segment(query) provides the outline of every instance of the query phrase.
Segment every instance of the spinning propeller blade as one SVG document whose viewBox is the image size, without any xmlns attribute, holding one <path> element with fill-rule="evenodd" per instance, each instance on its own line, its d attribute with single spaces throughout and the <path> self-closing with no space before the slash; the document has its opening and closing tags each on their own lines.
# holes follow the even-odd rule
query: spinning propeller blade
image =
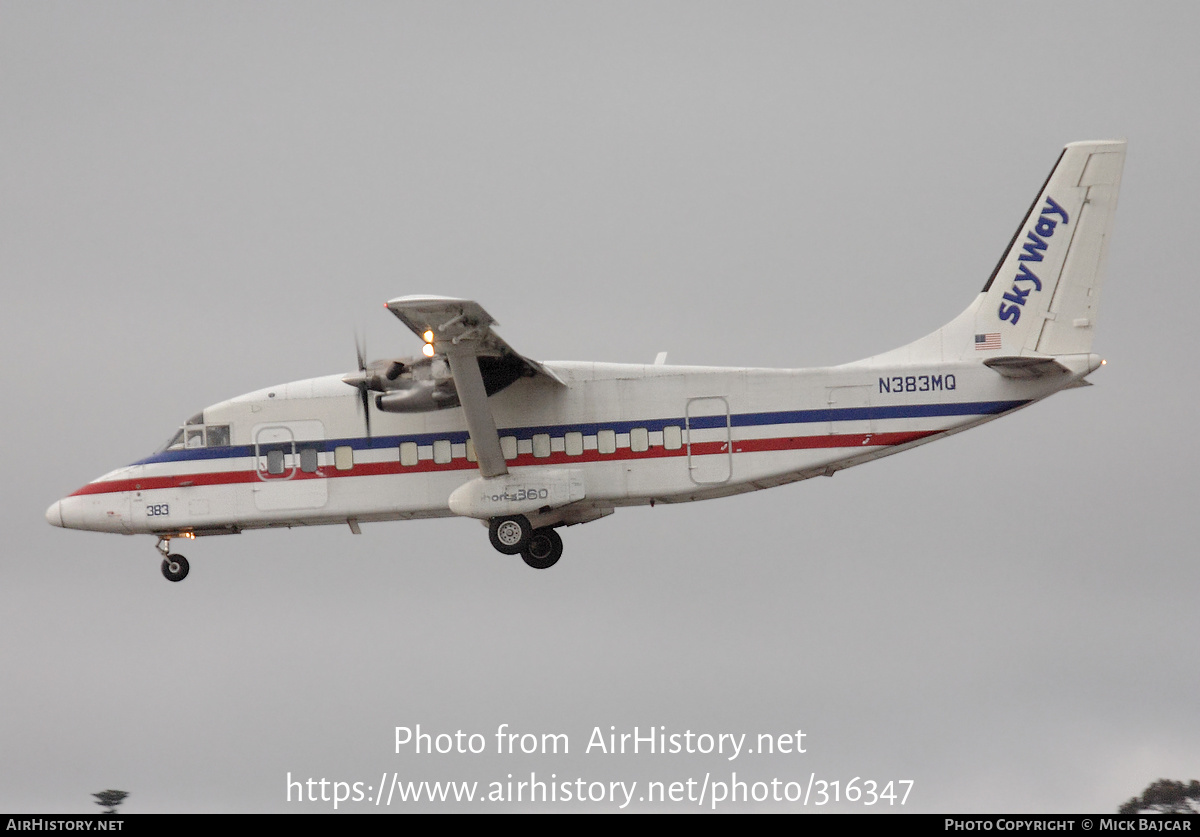
<svg viewBox="0 0 1200 837">
<path fill-rule="evenodd" d="M 369 440 L 371 436 L 370 403 L 367 378 L 365 338 L 360 342 L 356 334 L 355 341 L 359 375 L 355 385 L 358 391 L 363 414 L 366 434 Z"/>
</svg>

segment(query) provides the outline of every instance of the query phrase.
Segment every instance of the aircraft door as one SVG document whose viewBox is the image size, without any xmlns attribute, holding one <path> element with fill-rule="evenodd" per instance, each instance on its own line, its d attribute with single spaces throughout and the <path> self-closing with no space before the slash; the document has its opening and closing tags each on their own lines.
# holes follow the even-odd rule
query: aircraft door
<svg viewBox="0 0 1200 837">
<path fill-rule="evenodd" d="M 828 388 L 826 401 L 831 412 L 827 427 L 827 434 L 834 436 L 846 436 L 848 445 L 861 445 L 869 443 L 873 428 L 870 413 L 870 396 L 872 388 L 868 386 L 842 386 Z"/>
<path fill-rule="evenodd" d="M 686 440 L 688 467 L 691 480 L 698 485 L 722 484 L 729 481 L 732 473 L 732 454 L 730 416 L 728 402 L 723 396 L 689 398 L 687 403 L 686 416 Z"/>
<path fill-rule="evenodd" d="M 328 501 L 328 486 L 321 467 L 324 434 L 321 422 L 312 420 L 259 425 L 253 432 L 258 482 L 253 486 L 256 508 L 261 511 L 322 508 Z"/>
</svg>

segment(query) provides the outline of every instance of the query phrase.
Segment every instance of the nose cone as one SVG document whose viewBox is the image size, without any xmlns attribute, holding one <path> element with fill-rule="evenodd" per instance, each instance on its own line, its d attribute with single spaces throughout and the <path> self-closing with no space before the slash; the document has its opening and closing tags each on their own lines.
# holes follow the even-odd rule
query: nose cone
<svg viewBox="0 0 1200 837">
<path fill-rule="evenodd" d="M 130 521 L 130 496 L 129 492 L 83 493 L 77 492 L 54 503 L 46 511 L 47 522 L 56 527 L 78 530 L 129 534 L 133 531 Z"/>
</svg>

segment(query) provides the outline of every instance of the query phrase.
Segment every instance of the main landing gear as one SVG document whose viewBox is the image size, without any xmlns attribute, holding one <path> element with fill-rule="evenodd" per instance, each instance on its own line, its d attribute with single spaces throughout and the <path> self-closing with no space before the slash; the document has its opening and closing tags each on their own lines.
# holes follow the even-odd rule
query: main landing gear
<svg viewBox="0 0 1200 837">
<path fill-rule="evenodd" d="M 161 566 L 162 575 L 168 580 L 174 582 L 180 582 L 187 577 L 190 567 L 186 558 L 178 554 L 170 554 L 169 549 L 170 538 L 160 537 L 156 547 L 164 557 Z"/>
<path fill-rule="evenodd" d="M 538 529 L 533 532 L 528 543 L 522 553 L 522 557 L 526 564 L 535 569 L 546 569 L 554 565 L 559 559 L 563 552 L 563 541 L 555 530 L 547 527 Z"/>
<path fill-rule="evenodd" d="M 536 569 L 546 569 L 554 565 L 562 555 L 563 549 L 562 539 L 554 529 L 549 527 L 534 529 L 523 514 L 504 517 L 492 518 L 489 523 L 489 537 L 494 548 L 503 554 L 510 555 L 520 554 L 527 565 Z"/>
</svg>

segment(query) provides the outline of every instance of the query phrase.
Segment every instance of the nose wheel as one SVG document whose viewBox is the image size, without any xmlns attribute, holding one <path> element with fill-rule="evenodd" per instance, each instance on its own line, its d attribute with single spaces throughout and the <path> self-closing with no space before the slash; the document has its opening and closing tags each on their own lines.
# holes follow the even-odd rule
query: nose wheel
<svg viewBox="0 0 1200 837">
<path fill-rule="evenodd" d="M 174 554 L 170 554 L 162 561 L 161 568 L 162 573 L 167 580 L 174 582 L 178 582 L 187 577 L 190 568 L 187 560 L 182 555 Z"/>
<path fill-rule="evenodd" d="M 166 579 L 172 582 L 180 582 L 186 578 L 190 569 L 187 559 L 182 555 L 170 553 L 169 549 L 170 537 L 160 537 L 155 547 L 164 557 L 161 566 L 161 572 Z"/>
</svg>

